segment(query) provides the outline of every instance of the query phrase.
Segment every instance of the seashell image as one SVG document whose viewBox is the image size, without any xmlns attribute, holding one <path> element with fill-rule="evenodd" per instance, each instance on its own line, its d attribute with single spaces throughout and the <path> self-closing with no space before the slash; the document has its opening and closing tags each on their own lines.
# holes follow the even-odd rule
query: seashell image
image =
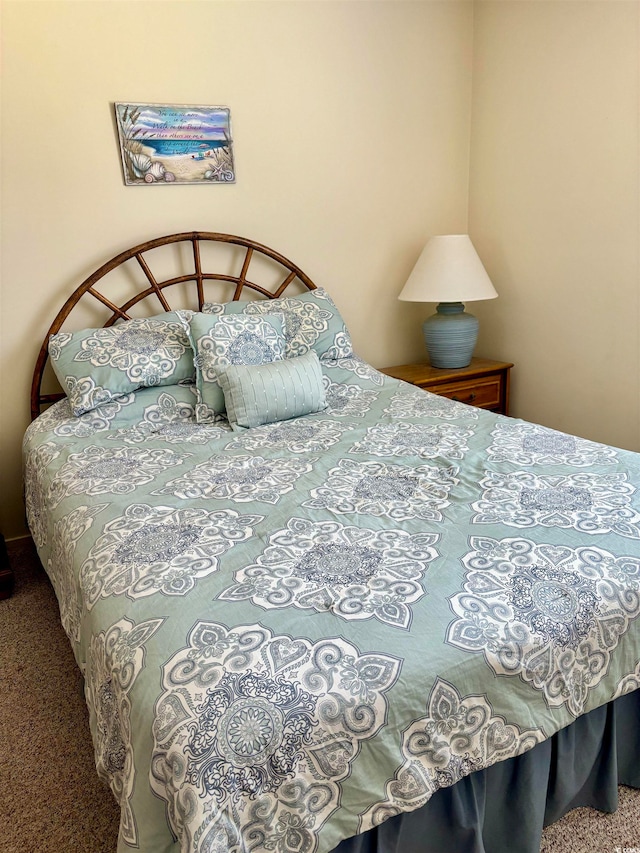
<svg viewBox="0 0 640 853">
<path fill-rule="evenodd" d="M 126 151 L 134 173 L 136 177 L 143 177 L 150 167 L 152 163 L 151 158 L 142 153 L 133 153 L 128 150 Z"/>
<path fill-rule="evenodd" d="M 161 162 L 157 161 L 153 161 L 149 166 L 148 173 L 152 175 L 154 179 L 159 180 L 163 178 L 165 174 L 165 167 Z"/>
<path fill-rule="evenodd" d="M 164 179 L 166 182 L 170 182 L 175 181 L 175 177 L 174 173 L 167 171 L 165 171 L 164 175 Z"/>
<path fill-rule="evenodd" d="M 147 183 L 151 183 L 155 181 L 155 179 L 153 175 L 149 170 L 144 176 L 144 181 Z"/>
</svg>

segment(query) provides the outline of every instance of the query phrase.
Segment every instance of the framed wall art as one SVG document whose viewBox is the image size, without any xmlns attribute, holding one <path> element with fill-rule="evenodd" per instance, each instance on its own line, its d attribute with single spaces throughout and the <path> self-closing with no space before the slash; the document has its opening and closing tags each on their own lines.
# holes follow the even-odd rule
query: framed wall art
<svg viewBox="0 0 640 853">
<path fill-rule="evenodd" d="M 181 184 L 214 184 L 235 182 L 235 170 L 230 112 L 229 108 L 220 106 L 174 105 L 115 102 L 115 110 L 124 179 L 126 186 L 145 186 Z"/>
</svg>

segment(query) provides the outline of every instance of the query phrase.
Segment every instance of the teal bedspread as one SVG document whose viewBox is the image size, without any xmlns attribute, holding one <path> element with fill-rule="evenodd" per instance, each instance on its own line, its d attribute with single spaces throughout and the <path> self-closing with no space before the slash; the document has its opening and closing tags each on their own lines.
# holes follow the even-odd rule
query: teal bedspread
<svg viewBox="0 0 640 853">
<path fill-rule="evenodd" d="M 433 794 L 477 770 L 524 753 L 588 712 L 640 687 L 640 456 L 447 400 L 384 376 L 355 358 L 322 362 L 329 408 L 314 415 L 234 432 L 225 421 L 197 426 L 192 385 L 144 389 L 76 418 L 64 401 L 53 406 L 30 426 L 24 441 L 26 500 L 30 529 L 59 600 L 62 622 L 84 675 L 98 772 L 107 780 L 122 809 L 118 851 L 327 853 L 347 838 L 428 803 Z"/>
</svg>

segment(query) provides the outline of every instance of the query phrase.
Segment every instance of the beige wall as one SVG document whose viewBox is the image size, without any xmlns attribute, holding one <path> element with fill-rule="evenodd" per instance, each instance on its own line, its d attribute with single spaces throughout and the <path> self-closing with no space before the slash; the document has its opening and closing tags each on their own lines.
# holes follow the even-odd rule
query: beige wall
<svg viewBox="0 0 640 853">
<path fill-rule="evenodd" d="M 512 411 L 521 417 L 607 443 L 640 451 L 640 322 L 639 211 L 640 3 L 621 0 L 482 2 L 474 6 L 474 60 L 469 215 L 470 232 L 500 295 L 497 300 L 477 306 L 482 329 L 478 349 L 514 362 Z"/>
<path fill-rule="evenodd" d="M 469 230 L 498 289 L 499 299 L 472 307 L 482 322 L 477 354 L 514 361 L 511 411 L 516 415 L 605 442 L 640 450 L 640 176 L 639 114 L 640 1 L 631 0 L 508 0 L 381 2 L 290 0 L 183 2 L 31 2 L 4 0 L 2 7 L 2 276 L 0 295 L 0 529 L 10 536 L 23 532 L 19 443 L 28 418 L 28 391 L 33 362 L 44 332 L 66 293 L 97 265 L 125 247 L 159 234 L 198 228 L 244 234 L 281 250 L 331 291 L 344 314 L 361 355 L 378 366 L 423 358 L 419 321 L 433 309 L 396 301 L 396 296 L 428 235 Z M 114 100 L 225 104 L 232 108 L 238 180 L 233 186 L 125 188 L 122 183 L 111 109 Z"/>
<path fill-rule="evenodd" d="M 359 354 L 378 366 L 420 359 L 423 350 L 415 308 L 395 299 L 428 235 L 467 230 L 467 213 L 473 10 L 470 2 L 302 2 L 239 2 L 25 2 L 6 0 L 2 4 L 2 270 L 0 324 L 0 528 L 8 537 L 24 532 L 21 496 L 20 441 L 28 419 L 28 396 L 33 363 L 47 327 L 66 295 L 95 267 L 126 247 L 164 233 L 194 229 L 226 231 L 250 237 L 282 251 L 332 293 L 348 322 Z M 223 104 L 231 106 L 238 181 L 230 186 L 124 187 L 112 117 L 112 101 Z"/>
</svg>

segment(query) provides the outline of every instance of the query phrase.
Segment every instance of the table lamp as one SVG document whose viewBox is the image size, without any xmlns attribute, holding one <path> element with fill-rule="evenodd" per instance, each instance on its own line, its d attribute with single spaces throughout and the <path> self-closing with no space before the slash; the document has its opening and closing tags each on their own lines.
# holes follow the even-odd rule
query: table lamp
<svg viewBox="0 0 640 853">
<path fill-rule="evenodd" d="M 423 331 L 430 362 L 433 367 L 448 368 L 466 367 L 470 362 L 477 339 L 479 323 L 476 317 L 465 312 L 463 302 L 491 299 L 498 295 L 469 237 L 467 234 L 434 236 L 427 242 L 398 298 L 405 301 L 438 303 L 435 314 L 429 317 L 423 324 Z"/>
</svg>

